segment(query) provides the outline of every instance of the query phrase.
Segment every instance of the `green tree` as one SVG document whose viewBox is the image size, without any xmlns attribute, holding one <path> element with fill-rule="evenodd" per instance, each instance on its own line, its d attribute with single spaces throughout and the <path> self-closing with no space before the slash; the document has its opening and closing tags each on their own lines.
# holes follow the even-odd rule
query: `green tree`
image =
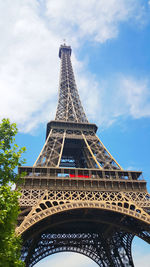
<svg viewBox="0 0 150 267">
<path fill-rule="evenodd" d="M 17 219 L 19 214 L 19 207 L 18 200 L 20 196 L 19 190 L 12 190 L 12 184 L 19 183 L 19 179 L 20 179 L 19 175 L 15 171 L 15 167 L 19 166 L 25 162 L 25 161 L 21 159 L 21 154 L 25 151 L 25 147 L 19 148 L 15 143 L 15 136 L 18 131 L 15 123 L 10 123 L 9 119 L 3 119 L 0 125 L 0 266 L 7 267 L 17 267 L 24 266 L 24 263 L 20 260 L 21 240 L 15 233 L 15 228 L 17 223 Z"/>
</svg>

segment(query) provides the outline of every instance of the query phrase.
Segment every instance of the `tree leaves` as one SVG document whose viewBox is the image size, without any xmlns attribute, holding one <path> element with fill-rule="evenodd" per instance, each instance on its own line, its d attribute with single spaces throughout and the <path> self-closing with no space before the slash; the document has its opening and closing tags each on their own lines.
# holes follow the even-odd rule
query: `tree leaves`
<svg viewBox="0 0 150 267">
<path fill-rule="evenodd" d="M 25 151 L 25 147 L 19 148 L 17 144 L 15 144 L 15 136 L 18 131 L 15 123 L 10 123 L 9 119 L 3 119 L 0 125 L 0 266 L 11 267 L 20 267 L 25 265 L 20 259 L 21 241 L 20 237 L 16 236 L 15 232 L 15 228 L 17 223 L 17 219 L 19 214 L 19 205 L 18 200 L 21 194 L 18 190 L 12 190 L 11 184 L 19 182 L 20 177 L 17 173 L 16 175 L 15 168 L 22 165 L 25 161 L 21 159 L 21 154 Z"/>
<path fill-rule="evenodd" d="M 25 147 L 19 148 L 17 144 L 14 143 L 15 139 L 14 138 L 18 131 L 15 123 L 10 123 L 9 119 L 3 119 L 1 124 L 0 125 L 0 185 L 5 185 L 9 183 L 7 182 L 11 182 L 15 183 L 17 182 L 19 178 L 18 174 L 16 174 L 14 170 L 16 166 L 21 166 L 21 164 L 25 163 L 25 160 L 21 159 L 21 156 L 24 151 L 25 153 L 26 148 Z"/>
</svg>

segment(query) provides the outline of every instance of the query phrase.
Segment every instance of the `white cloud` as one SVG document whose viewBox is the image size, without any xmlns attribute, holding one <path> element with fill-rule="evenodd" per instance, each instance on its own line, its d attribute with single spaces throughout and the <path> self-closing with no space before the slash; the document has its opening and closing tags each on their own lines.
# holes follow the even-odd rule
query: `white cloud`
<svg viewBox="0 0 150 267">
<path fill-rule="evenodd" d="M 46 267 L 51 266 L 60 267 L 58 266 L 65 267 L 96 267 L 97 265 L 96 263 L 89 258 L 83 255 L 76 253 L 70 253 L 64 252 L 66 253 L 58 253 L 49 257 L 48 257 L 42 261 L 41 261 L 34 266 L 37 267 Z"/>
<path fill-rule="evenodd" d="M 53 99 L 56 95 L 57 80 L 55 79 L 58 74 L 58 63 L 56 59 L 58 39 L 51 33 L 47 29 L 38 15 L 38 7 L 36 1 L 14 1 L 12 6 L 11 1 L 6 0 L 5 4 L 1 2 L 0 7 L 3 17 L 1 17 L 2 21 L 0 30 L 1 34 L 1 48 L 2 46 L 0 57 L 1 57 L 0 72 L 0 82 L 1 96 L 0 101 L 1 117 L 9 117 L 19 123 L 20 127 L 27 131 L 34 127 L 36 123 L 40 122 L 46 119 L 48 119 L 46 115 L 51 113 L 51 107 L 53 107 Z M 48 108 L 48 99 L 49 101 L 49 111 Z"/>
<path fill-rule="evenodd" d="M 59 62 L 57 56 L 58 52 L 59 40 L 54 33 L 48 30 L 39 14 L 39 7 L 37 1 L 13 1 L 13 6 L 11 1 L 6 0 L 5 2 L 0 2 L 1 17 L 0 30 L 1 34 L 0 53 L 1 62 L 0 63 L 0 89 L 1 93 L 0 104 L 0 110 L 1 118 L 8 117 L 15 121 L 19 124 L 20 129 L 26 132 L 31 130 L 39 123 L 47 120 L 54 116 L 57 91 L 58 86 Z"/>
<path fill-rule="evenodd" d="M 150 255 L 149 244 L 142 240 L 142 239 L 135 237 L 133 240 L 132 248 L 132 252 L 135 266 L 138 267 L 144 266 L 145 267 L 149 267 L 150 259 Z"/>
<path fill-rule="evenodd" d="M 0 32 L 1 36 L 0 49 L 0 89 L 1 93 L 0 104 L 0 118 L 8 117 L 17 123 L 22 132 L 29 132 L 41 123 L 53 118 L 55 113 L 57 98 L 59 70 L 58 48 L 62 38 L 67 37 L 70 43 L 75 47 L 81 45 L 86 39 L 98 42 L 103 42 L 111 38 L 116 37 L 119 31 L 119 23 L 131 20 L 135 21 L 137 17 L 141 17 L 144 11 L 141 7 L 141 0 L 138 5 L 136 0 L 121 0 L 99 1 L 93 0 L 87 1 L 47 0 L 43 1 L 29 0 L 12 0 L 0 1 Z M 100 96 L 102 92 L 103 88 L 99 88 L 95 78 L 92 74 L 85 72 L 85 64 L 77 61 L 74 55 L 73 60 L 80 70 L 77 75 L 78 89 L 81 86 L 80 94 L 86 107 L 87 112 L 91 119 L 95 119 L 95 114 L 102 113 L 101 109 L 103 100 Z M 104 110 L 103 117 L 104 122 L 107 115 Z M 135 114 L 135 107 L 132 107 L 132 113 Z M 113 117 L 109 122 L 113 121 Z"/>
<path fill-rule="evenodd" d="M 99 83 L 95 81 L 95 77 L 88 73 L 80 75 L 79 83 L 80 93 L 85 109 L 89 119 L 96 122 L 104 128 L 108 127 L 116 121 L 121 118 L 126 118 L 130 116 L 135 119 L 146 117 L 150 117 L 150 79 L 146 78 L 141 79 L 137 77 L 132 77 L 121 74 L 115 74 L 108 78 L 107 81 L 99 78 Z"/>
<path fill-rule="evenodd" d="M 142 256 L 144 255 L 140 255 L 140 258 L 138 254 L 137 257 L 135 261 L 135 266 L 138 267 L 144 266 L 145 267 L 149 267 L 150 253 L 147 253 L 149 254 Z"/>
<path fill-rule="evenodd" d="M 129 109 L 127 113 L 129 112 L 129 113 L 133 118 L 137 118 L 150 116 L 150 89 L 149 91 L 150 85 L 150 81 L 149 81 L 145 79 L 141 80 L 139 79 L 133 80 L 135 79 L 128 77 L 130 78 L 124 78 L 121 80 L 122 92 L 125 98 L 126 104 L 127 105 Z"/>
<path fill-rule="evenodd" d="M 47 0 L 46 3 L 47 9 L 47 13 L 51 22 L 52 26 L 60 32 L 63 31 L 66 37 L 70 38 L 74 35 L 81 39 L 85 38 L 97 41 L 102 43 L 109 39 L 113 38 L 117 36 L 119 31 L 119 23 L 131 20 L 141 20 L 145 12 L 140 0 L 138 3 L 134 0 L 111 0 L 107 1 L 103 0 L 85 0 L 87 1 L 81 0 L 82 1 L 72 0 L 73 1 L 65 0 L 61 1 L 55 0 Z"/>
</svg>

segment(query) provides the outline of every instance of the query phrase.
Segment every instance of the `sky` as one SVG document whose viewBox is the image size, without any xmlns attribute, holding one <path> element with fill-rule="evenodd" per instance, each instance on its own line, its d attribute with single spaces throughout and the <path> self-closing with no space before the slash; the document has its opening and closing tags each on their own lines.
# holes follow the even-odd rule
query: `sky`
<svg viewBox="0 0 150 267">
<path fill-rule="evenodd" d="M 110 152 L 124 169 L 143 171 L 143 177 L 147 180 L 149 193 L 150 191 L 150 159 L 149 155 L 150 145 L 150 49 L 150 0 L 79 0 L 21 0 L 0 0 L 0 90 L 1 94 L 0 101 L 0 119 L 9 117 L 12 122 L 16 122 L 19 129 L 16 141 L 20 146 L 27 146 L 25 157 L 27 166 L 32 166 L 40 152 L 45 141 L 46 123 L 54 118 L 57 104 L 59 81 L 60 61 L 58 57 L 59 47 L 66 39 L 66 43 L 72 47 L 72 61 L 77 85 L 83 106 L 90 122 L 96 123 L 99 128 L 97 134 Z M 40 262 L 35 266 L 61 266 L 79 267 L 83 266 L 92 267 L 97 266 L 92 261 L 80 255 L 63 253 L 52 256 L 44 260 L 44 265 Z M 148 267 L 148 261 L 150 254 L 147 244 L 140 240 L 135 239 L 133 246 L 134 259 L 137 267 L 143 266 Z"/>
</svg>

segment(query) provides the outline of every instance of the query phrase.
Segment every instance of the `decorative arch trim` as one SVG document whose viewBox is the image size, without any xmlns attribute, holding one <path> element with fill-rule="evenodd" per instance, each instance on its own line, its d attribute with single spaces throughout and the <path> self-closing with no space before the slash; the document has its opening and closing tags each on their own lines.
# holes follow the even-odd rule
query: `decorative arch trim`
<svg viewBox="0 0 150 267">
<path fill-rule="evenodd" d="M 66 211 L 71 210 L 88 208 L 89 209 L 95 209 L 106 210 L 123 214 L 144 222 L 148 224 L 150 224 L 150 215 L 143 210 L 142 208 L 137 206 L 136 204 L 129 200 L 124 200 L 118 199 L 120 200 L 113 199 L 106 201 L 107 200 L 95 201 L 91 201 L 87 200 L 83 201 L 78 200 L 74 201 L 68 200 L 69 201 L 63 200 L 50 200 L 47 195 L 46 193 L 43 197 L 36 206 L 35 206 L 24 220 L 20 226 L 16 228 L 16 232 L 18 236 L 22 234 L 32 226 L 49 216 Z"/>
</svg>

